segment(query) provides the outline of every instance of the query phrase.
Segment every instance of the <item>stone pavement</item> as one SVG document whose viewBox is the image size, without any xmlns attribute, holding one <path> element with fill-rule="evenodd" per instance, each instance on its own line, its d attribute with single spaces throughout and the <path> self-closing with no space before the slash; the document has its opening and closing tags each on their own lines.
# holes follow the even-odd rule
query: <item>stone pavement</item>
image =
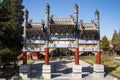
<svg viewBox="0 0 120 80">
<path fill-rule="evenodd" d="M 52 78 L 51 80 L 75 80 L 72 76 L 72 66 L 74 65 L 74 61 L 70 60 L 65 60 L 61 61 L 57 60 L 58 61 L 50 61 L 50 64 L 52 68 L 52 74 L 51 72 Z M 116 78 L 109 75 L 106 75 L 104 79 L 97 79 L 94 77 L 93 76 L 93 67 L 89 64 L 81 60 L 80 59 L 80 64 L 83 68 L 82 72 L 83 71 L 82 75 L 83 74 L 82 78 L 83 76 L 83 78 L 79 80 L 119 80 L 117 79 Z M 42 66 L 44 62 L 42 61 L 36 61 L 34 64 L 30 65 L 31 69 L 30 76 L 29 75 L 30 80 L 46 80 L 44 79 L 43 79 L 41 75 L 42 75 Z"/>
</svg>

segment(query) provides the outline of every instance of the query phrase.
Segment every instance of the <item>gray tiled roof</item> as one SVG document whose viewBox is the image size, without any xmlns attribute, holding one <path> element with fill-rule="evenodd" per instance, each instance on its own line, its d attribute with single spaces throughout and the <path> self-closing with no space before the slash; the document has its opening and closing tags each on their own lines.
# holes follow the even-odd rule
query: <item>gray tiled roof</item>
<svg viewBox="0 0 120 80">
<path fill-rule="evenodd" d="M 98 30 L 98 28 L 95 23 L 83 23 L 84 30 Z M 80 28 L 81 29 L 82 29 L 81 25 Z"/>
<path fill-rule="evenodd" d="M 66 24 L 71 25 L 69 24 L 75 25 L 74 20 L 71 18 L 52 18 L 54 24 Z M 82 24 L 84 28 L 84 30 L 98 30 L 98 28 L 95 23 L 91 23 L 93 22 L 89 23 L 82 23 Z M 41 22 L 32 22 L 31 24 L 32 28 L 30 29 L 38 29 L 43 30 L 43 27 Z M 80 28 L 81 29 L 82 29 L 81 25 Z M 80 23 L 79 22 L 79 24 L 80 24 Z"/>
<path fill-rule="evenodd" d="M 36 22 L 32 23 L 31 24 L 32 28 L 30 29 L 43 29 L 42 24 L 43 23 L 38 22 L 34 23 Z"/>
<path fill-rule="evenodd" d="M 55 24 L 75 24 L 72 18 L 54 18 L 52 19 Z"/>
</svg>

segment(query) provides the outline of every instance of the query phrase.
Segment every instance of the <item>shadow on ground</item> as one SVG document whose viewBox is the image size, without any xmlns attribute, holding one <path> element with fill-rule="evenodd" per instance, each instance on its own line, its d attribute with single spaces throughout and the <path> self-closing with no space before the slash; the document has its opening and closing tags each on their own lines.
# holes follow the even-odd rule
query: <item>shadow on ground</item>
<svg viewBox="0 0 120 80">
<path fill-rule="evenodd" d="M 51 65 L 52 78 L 59 77 L 57 76 L 62 76 L 63 74 L 67 74 L 72 73 L 72 68 L 68 68 L 66 67 L 68 66 L 64 65 L 68 63 L 68 61 L 56 61 L 48 63 Z M 42 67 L 44 63 L 37 63 L 35 64 L 31 64 L 30 67 L 30 74 L 29 78 L 33 79 L 31 78 L 38 78 L 36 79 L 42 78 Z M 72 66 L 71 65 L 71 67 L 72 67 Z"/>
<path fill-rule="evenodd" d="M 30 74 L 29 78 L 40 78 L 42 75 L 41 76 L 42 72 L 42 67 L 43 63 L 38 63 L 36 64 L 31 64 L 30 67 Z"/>
<path fill-rule="evenodd" d="M 0 68 L 0 80 L 10 80 L 12 76 L 17 74 L 18 72 L 18 67 L 14 68 L 14 66 L 12 65 L 10 65 L 5 68 Z"/>
<path fill-rule="evenodd" d="M 52 78 L 53 78 L 67 74 L 72 73 L 72 66 L 71 64 L 71 68 L 68 68 L 66 65 L 66 64 L 71 62 L 68 61 L 55 61 L 57 62 L 52 62 L 50 63 L 52 68 Z"/>
<path fill-rule="evenodd" d="M 65 75 L 69 74 L 67 75 L 72 74 L 72 65 L 68 67 L 69 66 L 66 66 L 67 63 L 71 63 L 73 61 L 56 61 L 48 63 L 51 65 L 51 77 L 54 78 L 61 76 L 67 76 Z M 43 79 L 42 74 L 42 67 L 44 63 L 37 63 L 35 64 L 31 64 L 30 67 L 30 74 L 29 78 L 30 78 L 33 79 L 31 78 Z M 83 77 L 82 75 L 83 78 L 87 76 L 90 76 L 88 75 L 93 73 L 93 67 L 89 66 L 87 67 L 82 67 L 82 68 Z"/>
<path fill-rule="evenodd" d="M 89 66 L 87 67 L 83 67 L 82 69 L 83 75 L 82 76 L 83 78 L 87 76 L 90 76 L 88 75 L 93 73 L 93 67 Z"/>
</svg>

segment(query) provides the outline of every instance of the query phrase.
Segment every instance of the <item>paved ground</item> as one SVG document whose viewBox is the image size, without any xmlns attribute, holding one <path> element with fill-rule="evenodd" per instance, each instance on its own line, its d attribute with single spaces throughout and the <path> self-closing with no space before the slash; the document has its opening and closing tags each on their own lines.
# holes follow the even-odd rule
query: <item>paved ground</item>
<svg viewBox="0 0 120 80">
<path fill-rule="evenodd" d="M 58 59 L 57 61 L 51 61 L 50 64 L 52 68 L 52 72 L 51 76 L 52 74 L 52 79 L 50 80 L 76 80 L 72 78 L 72 66 L 74 65 L 74 61 L 70 60 L 63 60 L 61 63 Z M 83 73 L 81 74 L 83 74 L 82 79 L 79 80 L 119 80 L 117 79 L 116 78 L 109 75 L 106 75 L 104 79 L 99 79 L 99 78 L 97 79 L 93 77 L 93 67 L 87 63 L 81 60 L 80 61 L 80 65 L 81 65 L 83 69 L 82 68 Z M 42 76 L 41 77 L 42 71 L 42 69 L 43 61 L 36 61 L 34 64 L 30 65 L 31 70 L 29 78 L 31 79 L 29 80 L 44 80 Z"/>
</svg>

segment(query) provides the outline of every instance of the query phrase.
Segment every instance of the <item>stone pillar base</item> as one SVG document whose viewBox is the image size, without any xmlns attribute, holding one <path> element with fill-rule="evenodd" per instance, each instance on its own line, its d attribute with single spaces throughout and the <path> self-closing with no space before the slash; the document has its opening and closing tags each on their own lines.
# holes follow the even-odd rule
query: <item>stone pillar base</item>
<svg viewBox="0 0 120 80">
<path fill-rule="evenodd" d="M 24 80 L 24 79 L 28 79 L 28 77 L 30 74 L 30 65 L 24 64 L 22 65 L 20 65 L 19 70 L 19 74 L 20 78 L 22 78 Z"/>
<path fill-rule="evenodd" d="M 26 73 L 19 73 L 20 78 L 24 80 L 27 80 L 28 78 L 28 74 Z"/>
<path fill-rule="evenodd" d="M 98 64 L 94 64 L 93 68 L 94 72 L 93 71 L 93 76 L 97 78 L 104 78 L 104 65 Z"/>
<path fill-rule="evenodd" d="M 42 75 L 44 79 L 51 79 L 51 65 L 43 65 L 42 68 Z"/>
<path fill-rule="evenodd" d="M 73 70 L 72 68 L 73 73 L 72 74 L 74 79 L 81 79 L 82 77 L 82 66 L 78 65 L 73 65 Z"/>
</svg>

